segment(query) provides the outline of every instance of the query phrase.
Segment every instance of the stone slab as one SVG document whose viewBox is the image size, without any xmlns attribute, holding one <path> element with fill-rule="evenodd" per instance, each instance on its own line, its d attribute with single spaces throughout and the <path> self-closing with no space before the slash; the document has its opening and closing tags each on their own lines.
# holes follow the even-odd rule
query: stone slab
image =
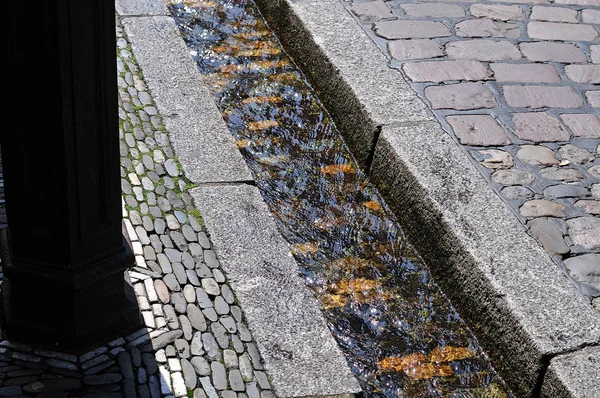
<svg viewBox="0 0 600 398">
<path fill-rule="evenodd" d="M 142 16 L 140 17 L 122 17 L 122 23 L 131 42 L 133 51 L 144 75 L 145 80 L 156 103 L 159 113 L 163 115 L 163 120 L 186 177 L 194 183 L 228 182 L 233 181 L 247 181 L 253 179 L 211 95 L 202 82 L 202 78 L 182 39 L 172 18 L 164 16 Z M 157 3 L 159 0 L 155 0 L 147 3 Z"/>
<path fill-rule="evenodd" d="M 303 1 L 281 0 L 257 0 L 257 4 L 288 52 L 303 70 L 336 122 L 339 129 L 344 132 L 346 141 L 359 162 L 364 166 L 369 158 L 375 140 L 381 125 L 397 122 L 413 122 L 434 119 L 426 106 L 403 79 L 400 71 L 388 67 L 388 59 L 364 33 L 349 13 L 338 0 L 313 0 Z"/>
<path fill-rule="evenodd" d="M 593 398 L 600 397 L 600 347 L 587 347 L 577 352 L 559 356 L 552 359 L 543 385 L 541 391 L 541 398 Z"/>
<path fill-rule="evenodd" d="M 115 0 L 115 7 L 118 14 L 123 17 L 126 16 L 157 16 L 161 15 L 166 17 L 169 13 L 166 6 L 167 2 L 166 0 L 148 0 L 144 1 L 136 0 Z"/>
<path fill-rule="evenodd" d="M 317 301 L 299 274 L 299 269 L 286 243 L 278 231 L 274 221 L 257 188 L 246 184 L 197 187 L 190 191 L 197 207 L 202 213 L 216 253 L 242 308 L 278 397 L 298 397 L 325 396 L 358 393 L 360 388 L 350 371 L 343 356 L 331 334 L 320 311 Z"/>
<path fill-rule="evenodd" d="M 429 265 L 442 289 L 473 328 L 476 335 L 488 352 L 495 367 L 518 394 L 526 395 L 534 389 L 546 357 L 577 349 L 583 345 L 596 344 L 600 341 L 600 316 L 578 292 L 536 242 L 526 234 L 523 226 L 472 165 L 471 161 L 437 123 L 424 123 L 416 126 L 384 126 L 378 142 L 371 171 L 372 178 L 398 217 L 411 242 Z M 507 361 L 498 360 L 503 356 Z"/>
</svg>

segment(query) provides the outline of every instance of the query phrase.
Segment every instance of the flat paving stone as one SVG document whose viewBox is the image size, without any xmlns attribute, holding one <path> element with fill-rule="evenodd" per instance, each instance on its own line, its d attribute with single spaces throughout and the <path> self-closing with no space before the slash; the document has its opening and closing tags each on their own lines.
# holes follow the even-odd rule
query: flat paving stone
<svg viewBox="0 0 600 398">
<path fill-rule="evenodd" d="M 569 227 L 569 235 L 575 245 L 579 245 L 586 249 L 596 250 L 600 249 L 600 218 L 592 217 L 579 217 L 567 220 L 567 223 Z"/>
<path fill-rule="evenodd" d="M 195 188 L 190 192 L 206 221 L 223 269 L 231 278 L 233 288 L 245 311 L 246 318 L 255 337 L 275 389 L 282 395 L 293 394 L 292 391 L 303 391 L 303 395 L 347 393 L 361 390 L 346 366 L 344 358 L 324 323 L 314 299 L 298 276 L 297 265 L 293 262 L 286 244 L 278 233 L 264 233 L 277 230 L 256 188 L 245 186 L 231 187 Z M 280 355 L 270 349 L 276 343 L 279 348 L 293 353 L 290 358 L 283 359 Z M 283 299 L 291 310 L 283 313 L 275 308 L 276 303 Z M 274 264 L 278 278 L 273 279 L 274 273 L 257 264 Z M 313 353 L 307 362 L 304 353 L 308 350 Z M 268 326 L 264 323 L 266 319 L 271 319 Z M 280 276 L 289 273 L 289 278 Z M 253 216 L 248 217 L 251 208 Z M 296 344 L 301 341 L 302 347 Z"/>
<path fill-rule="evenodd" d="M 447 116 L 446 119 L 453 129 L 460 142 L 465 145 L 486 146 L 506 145 L 511 143 L 509 136 L 491 116 L 487 115 L 464 115 L 460 116 Z"/>
</svg>

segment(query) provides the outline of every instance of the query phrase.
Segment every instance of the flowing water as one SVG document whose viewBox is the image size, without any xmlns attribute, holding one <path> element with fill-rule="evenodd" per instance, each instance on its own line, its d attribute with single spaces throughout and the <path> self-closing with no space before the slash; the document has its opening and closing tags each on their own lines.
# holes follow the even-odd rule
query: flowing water
<svg viewBox="0 0 600 398">
<path fill-rule="evenodd" d="M 301 268 L 306 282 L 320 302 L 330 328 L 367 396 L 380 397 L 512 397 L 511 393 L 493 369 L 476 340 L 431 278 L 429 271 L 405 239 L 394 217 L 366 176 L 359 168 L 316 95 L 268 27 L 254 4 L 250 0 L 176 1 L 169 8 L 229 128 L 254 175 L 257 184 Z"/>
</svg>

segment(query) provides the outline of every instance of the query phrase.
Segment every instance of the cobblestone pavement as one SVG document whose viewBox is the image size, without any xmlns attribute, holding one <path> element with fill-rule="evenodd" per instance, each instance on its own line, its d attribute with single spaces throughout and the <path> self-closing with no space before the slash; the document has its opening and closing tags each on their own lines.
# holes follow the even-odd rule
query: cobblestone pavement
<svg viewBox="0 0 600 398">
<path fill-rule="evenodd" d="M 594 298 L 593 305 L 600 310 L 600 73 L 600 0 L 496 0 L 481 2 L 455 0 L 387 0 L 343 2 L 346 8 L 354 15 L 367 33 L 389 58 L 391 67 L 399 69 L 420 97 L 425 100 L 445 129 L 473 159 L 481 172 L 533 235 L 587 297 Z"/>
<path fill-rule="evenodd" d="M 186 191 L 191 186 L 182 175 L 161 118 L 157 113 L 121 27 L 117 21 L 117 31 L 122 179 L 125 223 L 137 264 L 126 272 L 135 291 L 145 328 L 101 346 L 81 356 L 50 351 L 2 340 L 0 344 L 0 396 L 105 397 L 126 397 L 265 398 L 274 397 L 255 344 L 214 252 L 199 215 Z"/>
</svg>

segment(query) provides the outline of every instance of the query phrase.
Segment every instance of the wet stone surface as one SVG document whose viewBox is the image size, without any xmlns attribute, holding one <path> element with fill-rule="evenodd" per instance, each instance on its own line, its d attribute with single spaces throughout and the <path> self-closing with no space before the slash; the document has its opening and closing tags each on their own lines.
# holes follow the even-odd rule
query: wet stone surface
<svg viewBox="0 0 600 398">
<path fill-rule="evenodd" d="M 368 1 L 340 0 L 365 31 L 390 59 L 390 66 L 401 71 L 416 92 L 430 106 L 445 130 L 471 153 L 475 164 L 494 189 L 514 211 L 517 216 L 563 270 L 570 272 L 565 260 L 600 252 L 600 234 L 594 234 L 596 228 L 579 226 L 582 219 L 597 219 L 600 196 L 600 126 L 600 49 L 597 44 L 600 36 L 600 3 L 581 0 L 557 3 L 550 0 L 528 1 L 491 1 L 485 4 L 459 0 L 422 2 L 416 0 Z M 573 223 L 576 227 L 554 231 L 549 239 L 548 221 Z M 579 279 L 571 278 L 583 294 L 592 299 L 595 294 Z M 420 24 L 420 30 L 405 27 Z"/>
<path fill-rule="evenodd" d="M 252 172 L 257 185 L 301 269 L 302 274 L 320 302 L 326 320 L 367 396 L 486 396 L 511 397 L 511 393 L 493 369 L 477 342 L 432 280 L 427 269 L 406 241 L 397 223 L 346 147 L 331 120 L 297 68 L 284 53 L 253 4 L 245 0 L 173 1 L 169 8 L 211 93 Z M 225 302 L 215 299 L 205 317 L 221 316 L 221 323 L 211 325 L 212 335 L 202 335 L 203 346 L 210 358 L 219 354 L 217 347 L 227 347 L 222 335 L 236 328 L 243 343 L 250 339 L 245 327 L 232 321 L 236 314 L 219 283 L 218 274 L 202 280 L 202 291 L 209 295 L 220 294 Z M 216 388 L 228 381 L 235 392 L 249 370 L 249 361 L 255 362 L 258 353 L 253 344 L 248 344 L 248 356 L 238 356 L 238 369 L 225 374 L 235 364 L 229 351 L 223 351 L 223 364 L 211 362 L 212 382 Z M 360 9 L 364 16 L 376 20 L 382 5 Z M 471 100 L 476 97 L 482 85 L 478 84 L 462 93 Z M 403 26 L 399 36 L 416 29 L 424 33 L 426 26 Z M 254 396 L 259 382 L 247 386 L 248 396 Z M 448 29 L 436 23 L 431 28 L 443 35 Z M 470 135 L 467 128 L 465 139 L 479 140 L 478 135 Z M 394 26 L 386 26 L 382 31 L 393 31 Z M 461 73 L 458 65 L 450 73 Z"/>
<path fill-rule="evenodd" d="M 146 89 L 142 74 L 133 58 L 122 28 L 117 19 L 118 70 L 123 201 L 124 222 L 136 256 L 136 265 L 126 272 L 134 288 L 145 327 L 131 334 L 114 340 L 80 356 L 40 349 L 4 340 L 0 340 L 0 396 L 133 398 L 188 397 L 202 398 L 224 396 L 243 398 L 252 395 L 265 398 L 274 397 L 249 332 L 244 325 L 244 319 L 216 258 L 198 212 L 194 208 L 187 192 L 188 182 L 182 177 L 160 117 L 150 121 L 147 115 L 155 114 L 152 97 Z M 211 311 L 216 302 L 223 311 L 224 301 L 228 307 L 228 313 L 236 314 L 235 318 Z M 220 364 L 227 351 L 227 369 Z M 145 157 L 145 153 L 155 153 L 152 162 Z M 242 361 L 244 378 L 240 378 Z M 226 350 L 232 343 L 235 350 Z"/>
</svg>

